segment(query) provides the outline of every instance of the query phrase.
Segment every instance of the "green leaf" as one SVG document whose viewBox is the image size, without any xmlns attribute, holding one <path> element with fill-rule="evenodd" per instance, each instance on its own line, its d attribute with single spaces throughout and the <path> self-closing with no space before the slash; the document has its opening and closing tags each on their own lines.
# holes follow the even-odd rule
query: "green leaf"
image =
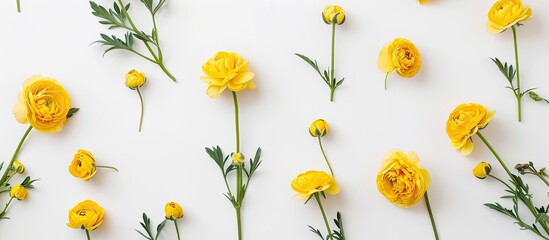
<svg viewBox="0 0 549 240">
<path fill-rule="evenodd" d="M 21 184 L 23 187 L 28 188 L 34 188 L 33 183 L 41 179 L 31 179 L 28 175 Z"/>
<path fill-rule="evenodd" d="M 70 118 L 76 113 L 79 111 L 79 108 L 70 108 L 68 112 L 66 117 L 69 118 Z M 1 166 L 0 168 L 1 170 Z"/>
<path fill-rule="evenodd" d="M 334 218 L 334 222 L 339 231 L 335 230 L 333 230 L 333 238 L 336 240 L 345 240 L 345 236 L 343 228 L 343 223 L 340 212 L 337 212 L 337 216 L 335 220 Z"/>
<path fill-rule="evenodd" d="M 535 101 L 543 101 L 547 103 L 549 103 L 549 100 L 538 95 L 536 92 L 532 91 L 533 89 L 528 92 L 530 98 Z M 526 91 L 525 92 L 526 94 Z"/>
<path fill-rule="evenodd" d="M 315 233 L 316 235 L 320 237 L 320 239 L 324 240 L 324 238 L 321 232 L 319 232 L 321 231 L 309 225 L 307 226 L 309 227 L 311 232 Z"/>
<path fill-rule="evenodd" d="M 160 0 L 156 7 L 154 9 L 152 13 L 153 13 L 154 16 L 158 11 L 159 10 L 164 6 L 167 0 Z"/>
<path fill-rule="evenodd" d="M 317 63 L 315 59 L 315 61 L 313 61 L 309 58 L 301 54 L 297 53 L 294 54 L 299 57 L 309 64 L 323 79 L 324 81 L 328 83 L 328 79 L 326 76 L 326 78 L 322 75 Z"/>
<path fill-rule="evenodd" d="M 156 232 L 155 240 L 157 240 L 160 235 L 161 232 L 164 228 L 166 224 L 167 220 L 165 218 L 157 227 L 157 234 Z"/>
</svg>

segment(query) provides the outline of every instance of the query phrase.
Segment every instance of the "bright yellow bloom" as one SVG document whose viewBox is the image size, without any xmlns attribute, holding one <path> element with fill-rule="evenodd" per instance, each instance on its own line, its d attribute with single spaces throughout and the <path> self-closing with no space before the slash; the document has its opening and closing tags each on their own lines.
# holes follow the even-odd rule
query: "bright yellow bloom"
<svg viewBox="0 0 549 240">
<path fill-rule="evenodd" d="M 320 136 L 322 137 L 326 135 L 328 133 L 329 129 L 327 122 L 323 119 L 317 119 L 311 124 L 309 128 L 309 134 L 310 132 L 311 136 L 316 137 Z"/>
<path fill-rule="evenodd" d="M 74 156 L 70 166 L 69 165 L 69 170 L 70 174 L 77 178 L 87 181 L 96 173 L 96 167 L 95 165 L 96 161 L 94 157 L 90 152 L 85 150 L 79 149 Z"/>
<path fill-rule="evenodd" d="M 321 171 L 316 171 L 312 170 L 300 174 L 291 182 L 291 186 L 293 190 L 297 192 L 297 193 L 294 197 L 298 199 L 309 199 L 314 193 L 321 192 L 325 192 L 334 195 L 339 193 L 340 189 L 335 179 L 330 175 L 325 172 Z"/>
<path fill-rule="evenodd" d="M 184 212 L 182 208 L 178 203 L 174 202 L 170 202 L 165 205 L 165 213 L 166 219 L 173 220 L 181 218 L 184 216 Z"/>
<path fill-rule="evenodd" d="M 68 217 L 69 223 L 66 224 L 72 228 L 80 228 L 88 230 L 94 230 L 101 225 L 104 219 L 104 209 L 99 205 L 93 201 L 89 200 L 84 201 L 79 203 L 71 209 L 70 209 L 68 213 Z"/>
<path fill-rule="evenodd" d="M 130 70 L 125 76 L 125 83 L 128 88 L 132 89 L 132 90 L 142 86 L 146 81 L 146 76 L 143 72 L 139 72 L 134 69 L 132 70 Z"/>
<path fill-rule="evenodd" d="M 473 170 L 472 171 L 474 176 L 480 179 L 485 179 L 487 175 L 491 172 L 491 165 L 485 162 L 480 162 L 482 163 L 477 164 Z"/>
<path fill-rule="evenodd" d="M 209 85 L 206 92 L 209 97 L 214 98 L 218 98 L 223 91 L 227 88 L 232 91 L 235 92 L 241 91 L 247 88 L 251 88 L 252 89 L 256 87 L 252 80 L 255 74 L 246 70 L 250 62 L 244 60 L 241 56 L 236 53 L 230 52 L 218 52 L 215 56 L 206 61 L 202 66 L 202 70 L 206 76 L 202 76 L 200 79 Z"/>
<path fill-rule="evenodd" d="M 421 5 L 425 3 L 428 3 L 430 1 L 428 0 L 418 0 L 418 1 Z"/>
<path fill-rule="evenodd" d="M 24 165 L 19 161 L 17 160 L 16 159 L 13 163 L 13 169 L 16 173 L 20 174 L 24 173 L 25 169 Z"/>
<path fill-rule="evenodd" d="M 467 104 L 461 104 L 450 114 L 446 124 L 446 132 L 451 141 L 453 146 L 456 150 L 460 150 L 462 155 L 467 155 L 471 153 L 473 149 L 473 145 L 471 137 L 476 134 L 479 129 L 483 129 L 489 122 L 495 113 L 495 111 L 488 112 L 488 108 L 476 103 L 471 103 Z"/>
<path fill-rule="evenodd" d="M 236 165 L 242 165 L 240 164 L 244 163 L 245 158 L 243 154 L 241 153 L 233 153 L 231 156 L 233 160 L 233 164 Z"/>
<path fill-rule="evenodd" d="M 522 1 L 520 0 L 499 0 L 493 5 L 488 13 L 488 17 L 487 30 L 490 33 L 495 34 L 499 33 L 516 24 L 523 21 L 527 21 L 531 18 L 532 12 L 531 8 L 528 6 L 523 6 Z"/>
<path fill-rule="evenodd" d="M 396 71 L 400 76 L 407 78 L 411 78 L 420 70 L 421 66 L 421 60 L 420 55 L 418 50 L 412 42 L 406 39 L 402 38 L 397 38 L 385 45 L 380 52 L 378 60 L 378 66 L 380 70 L 389 74 L 389 75 Z"/>
<path fill-rule="evenodd" d="M 386 154 L 383 161 L 383 165 L 377 176 L 376 180 L 378 189 L 391 203 L 405 208 L 410 207 L 419 202 L 429 188 L 430 184 L 430 177 L 428 171 L 419 167 L 420 160 L 414 152 L 405 153 L 397 149 Z"/>
<path fill-rule="evenodd" d="M 27 79 L 23 85 L 23 90 L 19 93 L 18 98 L 19 102 L 13 106 L 13 112 L 17 121 L 23 124 L 30 123 L 31 126 L 42 133 L 51 133 L 60 131 L 66 121 L 71 104 L 69 96 L 63 87 L 56 80 L 38 75 L 34 75 Z"/>
<path fill-rule="evenodd" d="M 20 184 L 16 184 L 18 185 L 13 186 L 10 191 L 10 197 L 15 198 L 18 200 L 23 200 L 26 198 L 27 194 L 27 190 Z"/>
<path fill-rule="evenodd" d="M 333 18 L 334 18 L 337 13 L 336 24 L 340 25 L 344 23 L 346 18 L 345 16 L 345 12 L 340 6 L 336 5 L 329 5 L 327 6 L 326 6 L 322 14 L 323 19 L 326 24 L 332 24 Z"/>
</svg>

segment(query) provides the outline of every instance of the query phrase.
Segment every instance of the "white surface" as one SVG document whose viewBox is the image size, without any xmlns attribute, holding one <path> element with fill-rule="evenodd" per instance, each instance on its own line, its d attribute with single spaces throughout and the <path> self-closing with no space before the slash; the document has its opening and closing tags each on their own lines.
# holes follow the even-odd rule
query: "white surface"
<svg viewBox="0 0 549 240">
<path fill-rule="evenodd" d="M 165 64 L 179 80 L 174 84 L 155 66 L 126 52 L 114 51 L 102 57 L 104 47 L 89 44 L 99 38 L 99 33 L 110 33 L 91 15 L 88 1 L 50 0 L 22 0 L 23 13 L 15 13 L 15 0 L 1 2 L 0 12 L 2 85 L 0 89 L 0 160 L 8 161 L 26 127 L 14 121 L 11 111 L 24 80 L 33 73 L 51 76 L 61 82 L 70 93 L 74 106 L 82 108 L 61 133 L 49 135 L 32 132 L 19 158 L 27 165 L 27 174 L 41 178 L 25 202 L 16 202 L 9 211 L 10 220 L 0 222 L 1 239 L 85 239 L 84 232 L 66 227 L 68 209 L 84 199 L 94 199 L 106 209 L 106 222 L 92 234 L 92 239 L 140 239 L 133 229 L 138 229 L 142 211 L 148 212 L 155 224 L 162 220 L 164 203 L 174 200 L 182 204 L 186 214 L 180 225 L 183 239 L 236 239 L 234 210 L 222 194 L 225 190 L 218 168 L 203 150 L 205 146 L 219 145 L 228 153 L 235 147 L 232 100 L 226 91 L 220 99 L 210 99 L 205 95 L 206 84 L 200 81 L 202 63 L 219 50 L 237 51 L 250 61 L 249 69 L 256 74 L 257 89 L 240 93 L 242 150 L 250 157 L 258 146 L 263 148 L 263 163 L 251 183 L 243 211 L 244 239 L 316 239 L 307 229 L 308 224 L 324 229 L 317 205 L 294 200 L 289 183 L 298 173 L 311 169 L 327 170 L 316 142 L 307 132 L 308 125 L 318 117 L 329 121 L 331 132 L 323 141 L 342 189 L 340 196 L 330 196 L 325 205 L 331 219 L 338 210 L 343 213 L 348 239 L 433 239 L 428 215 L 423 201 L 408 210 L 391 205 L 376 189 L 375 179 L 383 154 L 390 149 L 415 150 L 422 160 L 422 166 L 430 171 L 432 182 L 429 192 L 441 239 L 536 239 L 533 234 L 520 230 L 511 220 L 481 205 L 498 199 L 504 189 L 494 181 L 480 181 L 470 174 L 476 162 L 488 161 L 497 166 L 491 153 L 476 139 L 474 154 L 466 158 L 453 150 L 445 132 L 445 122 L 450 111 L 460 103 L 478 102 L 498 111 L 489 127 L 483 132 L 509 165 L 530 160 L 540 166 L 547 165 L 549 106 L 524 98 L 523 123 L 516 123 L 516 107 L 512 93 L 505 88 L 506 82 L 489 58 L 494 56 L 513 62 L 512 33 L 492 35 L 485 32 L 486 14 L 494 1 L 463 0 L 459 1 L 437 0 L 421 7 L 415 0 L 385 1 L 347 1 L 231 0 L 171 1 L 158 15 L 159 32 L 165 54 Z M 549 60 L 547 1 L 525 0 L 533 9 L 533 18 L 519 29 L 520 61 L 524 88 L 539 87 L 539 91 L 549 97 L 549 86 L 546 70 Z M 388 92 L 383 90 L 384 74 L 377 69 L 376 62 L 380 48 L 395 37 L 404 37 L 413 41 L 422 53 L 423 67 L 416 77 L 409 79 L 390 76 Z M 335 103 L 328 102 L 328 89 L 311 68 L 292 54 L 298 52 L 317 59 L 323 68 L 329 64 L 330 28 L 319 18 L 323 7 L 330 3 L 340 4 L 347 11 L 347 22 L 337 28 L 336 75 L 347 79 L 336 92 Z M 102 170 L 88 183 L 74 178 L 66 170 L 77 148 L 89 149 L 101 164 L 117 166 L 121 173 Z M 146 72 L 149 78 L 143 90 L 146 107 L 143 132 L 137 133 L 139 106 L 137 93 L 126 88 L 123 79 L 125 72 L 133 68 Z M 138 1 L 132 0 L 132 15 L 141 26 L 149 26 L 149 17 Z M 537 202 L 547 204 L 546 189 L 530 177 L 526 177 L 534 188 Z M 175 239 L 173 225 L 168 225 L 161 239 Z M 97 0 L 101 5 L 111 5 L 113 0 Z M 494 173 L 502 176 L 503 172 L 496 166 Z"/>
</svg>

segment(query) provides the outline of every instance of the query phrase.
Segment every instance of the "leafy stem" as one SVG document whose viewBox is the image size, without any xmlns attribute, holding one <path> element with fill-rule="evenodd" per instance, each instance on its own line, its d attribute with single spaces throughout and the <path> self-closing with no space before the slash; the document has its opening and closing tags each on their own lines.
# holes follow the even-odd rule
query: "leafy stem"
<svg viewBox="0 0 549 240">
<path fill-rule="evenodd" d="M 546 168 L 543 168 L 538 171 L 535 167 L 533 163 L 531 161 L 525 164 L 516 164 L 515 168 L 521 175 L 530 174 L 537 176 L 540 180 L 542 180 L 549 188 L 549 181 L 545 178 L 549 176 L 546 172 Z"/>
<path fill-rule="evenodd" d="M 6 204 L 3 210 L 2 211 L 1 213 L 0 211 L 0 220 L 3 219 L 7 211 L 7 210 L 12 202 L 14 198 L 15 197 L 11 197 L 9 201 Z"/>
<path fill-rule="evenodd" d="M 523 94 L 520 89 L 520 78 L 519 61 L 518 54 L 517 39 L 516 28 L 513 24 L 512 28 L 514 44 L 515 62 L 516 66 L 517 86 L 517 92 L 520 93 L 516 95 L 517 99 L 518 113 L 518 121 L 521 122 L 521 101 Z"/>
<path fill-rule="evenodd" d="M 143 222 L 140 222 L 141 227 L 145 230 L 145 233 L 142 232 L 136 229 L 134 230 L 137 232 L 142 236 L 148 240 L 157 240 L 161 232 L 164 228 L 167 220 L 165 219 L 157 226 L 156 230 L 157 230 L 156 234 L 153 234 L 151 227 L 151 221 L 149 217 L 148 217 L 146 213 L 142 213 Z M 177 229 L 177 222 L 176 224 L 176 229 L 178 233 L 178 238 L 179 236 L 179 232 Z M 174 222 L 176 222 L 175 219 Z"/>
</svg>

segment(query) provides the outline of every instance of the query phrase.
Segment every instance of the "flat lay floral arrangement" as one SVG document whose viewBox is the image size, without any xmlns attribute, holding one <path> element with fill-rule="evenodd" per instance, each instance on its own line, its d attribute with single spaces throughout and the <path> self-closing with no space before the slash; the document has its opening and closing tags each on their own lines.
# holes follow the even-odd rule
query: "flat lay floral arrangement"
<svg viewBox="0 0 549 240">
<path fill-rule="evenodd" d="M 385 16 L 392 11 L 386 6 L 397 6 L 413 18 L 366 22 L 365 3 L 347 2 L 300 3 L 283 13 L 286 3 L 250 2 L 239 15 L 231 1 L 190 3 L 161 0 L 101 0 L 75 4 L 74 14 L 86 26 L 74 31 L 75 38 L 49 40 L 60 26 L 38 23 L 37 8 L 46 6 L 29 0 L 14 0 L 13 13 L 2 16 L 6 22 L 35 22 L 32 28 L 8 28 L 15 33 L 0 50 L 16 54 L 13 61 L 2 60 L 9 84 L 1 90 L 2 149 L 0 163 L 0 236 L 53 239 L 320 239 L 325 240 L 370 239 L 549 239 L 549 165 L 544 148 L 548 145 L 549 85 L 543 69 L 549 62 L 549 46 L 532 44 L 549 41 L 547 29 L 549 3 L 515 0 L 486 0 L 468 13 L 479 22 L 464 21 L 459 29 L 473 29 L 471 35 L 483 40 L 460 38 L 453 29 L 431 29 L 439 22 L 430 18 L 461 4 L 467 9 L 476 4 L 433 0 L 410 0 L 407 4 L 385 3 L 370 10 L 374 16 Z M 29 47 L 47 52 L 35 53 L 16 47 L 18 42 L 35 44 Z M 23 230 L 37 222 L 46 222 L 34 232 Z M 451 12 L 441 24 L 456 24 Z M 63 61 L 64 67 L 47 57 L 53 50 L 52 59 Z M 43 45 L 58 41 L 60 48 Z M 440 39 L 447 39 L 449 46 L 444 47 Z M 282 30 L 271 24 L 288 26 Z"/>
</svg>

